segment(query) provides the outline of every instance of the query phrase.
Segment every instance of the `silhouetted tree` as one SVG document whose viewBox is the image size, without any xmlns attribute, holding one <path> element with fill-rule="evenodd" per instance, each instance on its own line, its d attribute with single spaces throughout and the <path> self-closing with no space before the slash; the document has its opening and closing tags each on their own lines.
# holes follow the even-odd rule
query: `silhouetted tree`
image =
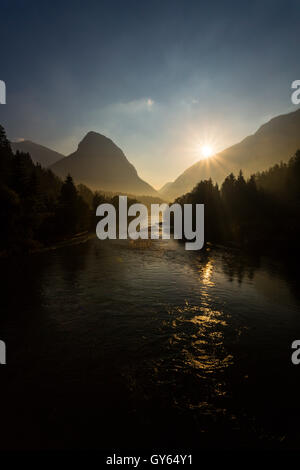
<svg viewBox="0 0 300 470">
<path fill-rule="evenodd" d="M 6 136 L 4 128 L 0 124 L 0 185 L 5 185 L 10 186 L 10 181 L 12 169 L 12 155 L 13 155 L 10 144 Z"/>
<path fill-rule="evenodd" d="M 205 204 L 205 241 L 229 241 L 243 245 L 252 246 L 264 245 L 273 246 L 282 246 L 287 243 L 294 245 L 300 234 L 299 212 L 300 208 L 300 151 L 297 151 L 287 164 L 276 165 L 266 171 L 252 175 L 246 181 L 241 170 L 236 178 L 232 173 L 226 177 L 221 187 L 221 191 L 209 181 L 202 181 L 190 192 L 177 199 L 179 203 Z"/>
<path fill-rule="evenodd" d="M 88 215 L 89 211 L 88 206 L 79 195 L 72 178 L 69 174 L 62 185 L 56 213 L 57 217 L 57 223 L 61 234 L 66 235 L 73 234 L 81 230 L 87 230 L 89 220 Z"/>
<path fill-rule="evenodd" d="M 69 176 L 64 183 L 48 169 L 44 169 L 38 164 L 34 164 L 28 153 L 20 152 L 13 153 L 3 127 L 0 125 L 0 221 L 1 225 L 0 242 L 0 251 L 4 250 L 15 251 L 34 247 L 42 243 L 49 243 L 63 236 L 68 236 L 90 228 L 91 210 L 76 189 L 71 177 Z M 85 195 L 89 194 L 91 202 L 94 194 L 85 186 Z"/>
</svg>

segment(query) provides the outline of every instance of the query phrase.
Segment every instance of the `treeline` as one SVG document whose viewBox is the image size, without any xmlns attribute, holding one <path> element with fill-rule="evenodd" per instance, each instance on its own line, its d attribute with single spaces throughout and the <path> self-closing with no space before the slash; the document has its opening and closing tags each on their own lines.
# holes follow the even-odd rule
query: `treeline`
<svg viewBox="0 0 300 470">
<path fill-rule="evenodd" d="M 205 203 L 205 240 L 222 243 L 227 242 L 250 247 L 265 246 L 283 249 L 283 244 L 293 246 L 298 242 L 300 234 L 300 149 L 287 163 L 282 163 L 274 166 L 266 171 L 252 175 L 249 179 L 244 178 L 242 171 L 236 176 L 231 173 L 224 181 L 220 188 L 210 180 L 200 181 L 192 191 L 176 199 L 181 205 L 187 203 L 194 204 Z"/>
<path fill-rule="evenodd" d="M 2 125 L 0 128 L 0 252 L 14 252 L 34 249 L 72 236 L 78 233 L 96 229 L 96 208 L 103 202 L 113 203 L 118 209 L 118 196 L 108 195 L 92 191 L 82 183 L 76 187 L 70 175 L 63 182 L 49 170 L 33 163 L 29 154 L 17 151 L 14 155 Z M 192 191 L 176 199 L 179 204 L 205 204 L 205 240 L 213 242 L 227 242 L 245 246 L 256 246 L 260 245 L 275 246 L 280 251 L 284 245 L 295 246 L 300 236 L 300 150 L 285 164 L 275 165 L 267 171 L 255 174 L 246 180 L 241 171 L 237 177 L 231 173 L 220 187 L 211 180 L 200 181 Z M 128 204 L 137 202 L 129 197 Z"/>
<path fill-rule="evenodd" d="M 39 164 L 34 164 L 29 154 L 18 151 L 14 154 L 5 133 L 4 128 L 0 125 L 0 219 L 1 223 L 0 238 L 0 252 L 20 252 L 29 251 L 71 237 L 76 234 L 90 230 L 94 231 L 96 224 L 96 208 L 100 203 L 109 202 L 117 205 L 117 197 L 108 197 L 98 192 L 93 192 L 82 183 L 76 187 L 70 175 L 62 182 L 51 170 L 42 168 Z"/>
</svg>

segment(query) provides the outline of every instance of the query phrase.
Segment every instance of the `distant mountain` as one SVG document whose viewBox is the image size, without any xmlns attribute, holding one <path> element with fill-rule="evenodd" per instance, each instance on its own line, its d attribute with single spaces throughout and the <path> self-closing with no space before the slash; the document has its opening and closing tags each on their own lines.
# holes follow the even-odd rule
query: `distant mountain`
<svg viewBox="0 0 300 470">
<path fill-rule="evenodd" d="M 18 142 L 11 142 L 11 146 L 14 152 L 18 150 L 26 153 L 30 153 L 31 156 L 34 163 L 40 163 L 44 167 L 48 167 L 65 156 L 44 146 L 40 145 L 28 140 Z"/>
<path fill-rule="evenodd" d="M 51 166 L 51 170 L 59 176 L 65 178 L 69 172 L 77 183 L 81 183 L 85 184 L 94 190 L 98 189 L 104 191 L 108 191 L 129 193 L 137 195 L 147 195 L 158 196 L 157 191 L 139 177 L 135 168 L 128 160 L 120 148 L 116 146 L 112 140 L 96 132 L 89 132 L 79 144 L 77 150 L 70 155 L 60 160 Z"/>
<path fill-rule="evenodd" d="M 161 193 L 162 193 L 168 190 L 168 188 L 172 186 L 173 183 L 172 182 L 168 182 L 164 184 L 162 188 L 160 188 L 158 192 Z"/>
<path fill-rule="evenodd" d="M 221 183 L 228 174 L 232 172 L 237 173 L 241 168 L 246 177 L 253 173 L 267 169 L 271 166 L 281 161 L 286 162 L 300 147 L 300 108 L 296 111 L 288 114 L 277 116 L 259 128 L 255 134 L 247 137 L 239 143 L 232 146 L 217 154 L 209 159 L 201 160 L 196 163 L 183 172 L 173 183 L 165 185 L 160 191 L 160 196 L 168 200 L 172 200 L 181 195 L 189 191 L 201 180 L 210 178 L 214 181 Z"/>
</svg>

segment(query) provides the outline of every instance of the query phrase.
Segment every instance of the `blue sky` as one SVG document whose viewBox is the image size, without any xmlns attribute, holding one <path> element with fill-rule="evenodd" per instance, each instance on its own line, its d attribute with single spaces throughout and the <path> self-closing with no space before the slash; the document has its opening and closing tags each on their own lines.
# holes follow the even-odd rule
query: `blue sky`
<svg viewBox="0 0 300 470">
<path fill-rule="evenodd" d="M 30 139 L 66 154 L 71 153 L 87 131 L 94 130 L 109 136 L 122 148 L 141 176 L 156 187 L 175 178 L 185 169 L 200 158 L 200 147 L 207 143 L 218 151 L 254 132 L 258 126 L 275 115 L 295 110 L 290 100 L 292 80 L 300 79 L 299 53 L 300 31 L 299 27 L 300 7 L 298 1 L 211 1 L 174 0 L 72 1 L 50 2 L 1 0 L 0 7 L 1 26 L 0 31 L 1 55 L 0 79 L 7 83 L 7 105 L 0 105 L 0 120 L 12 140 L 20 138 Z"/>
</svg>

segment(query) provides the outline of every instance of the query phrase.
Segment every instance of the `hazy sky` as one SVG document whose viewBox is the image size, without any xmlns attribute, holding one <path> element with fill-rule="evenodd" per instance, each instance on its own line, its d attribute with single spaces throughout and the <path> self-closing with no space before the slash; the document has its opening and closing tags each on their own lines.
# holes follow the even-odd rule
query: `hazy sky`
<svg viewBox="0 0 300 470">
<path fill-rule="evenodd" d="M 0 78 L 7 83 L 7 105 L 0 105 L 0 123 L 4 125 L 10 139 L 27 138 L 66 154 L 71 153 L 87 131 L 94 130 L 111 137 L 123 150 L 143 178 L 157 188 L 167 181 L 175 178 L 185 169 L 200 158 L 200 146 L 209 142 L 217 151 L 224 148 L 256 130 L 258 126 L 273 116 L 293 110 L 290 98 L 292 81 L 300 78 L 299 52 L 300 36 L 300 0 L 244 1 L 141 0 L 77 1 L 26 1 L 0 0 L 0 37 L 1 51 Z"/>
</svg>

